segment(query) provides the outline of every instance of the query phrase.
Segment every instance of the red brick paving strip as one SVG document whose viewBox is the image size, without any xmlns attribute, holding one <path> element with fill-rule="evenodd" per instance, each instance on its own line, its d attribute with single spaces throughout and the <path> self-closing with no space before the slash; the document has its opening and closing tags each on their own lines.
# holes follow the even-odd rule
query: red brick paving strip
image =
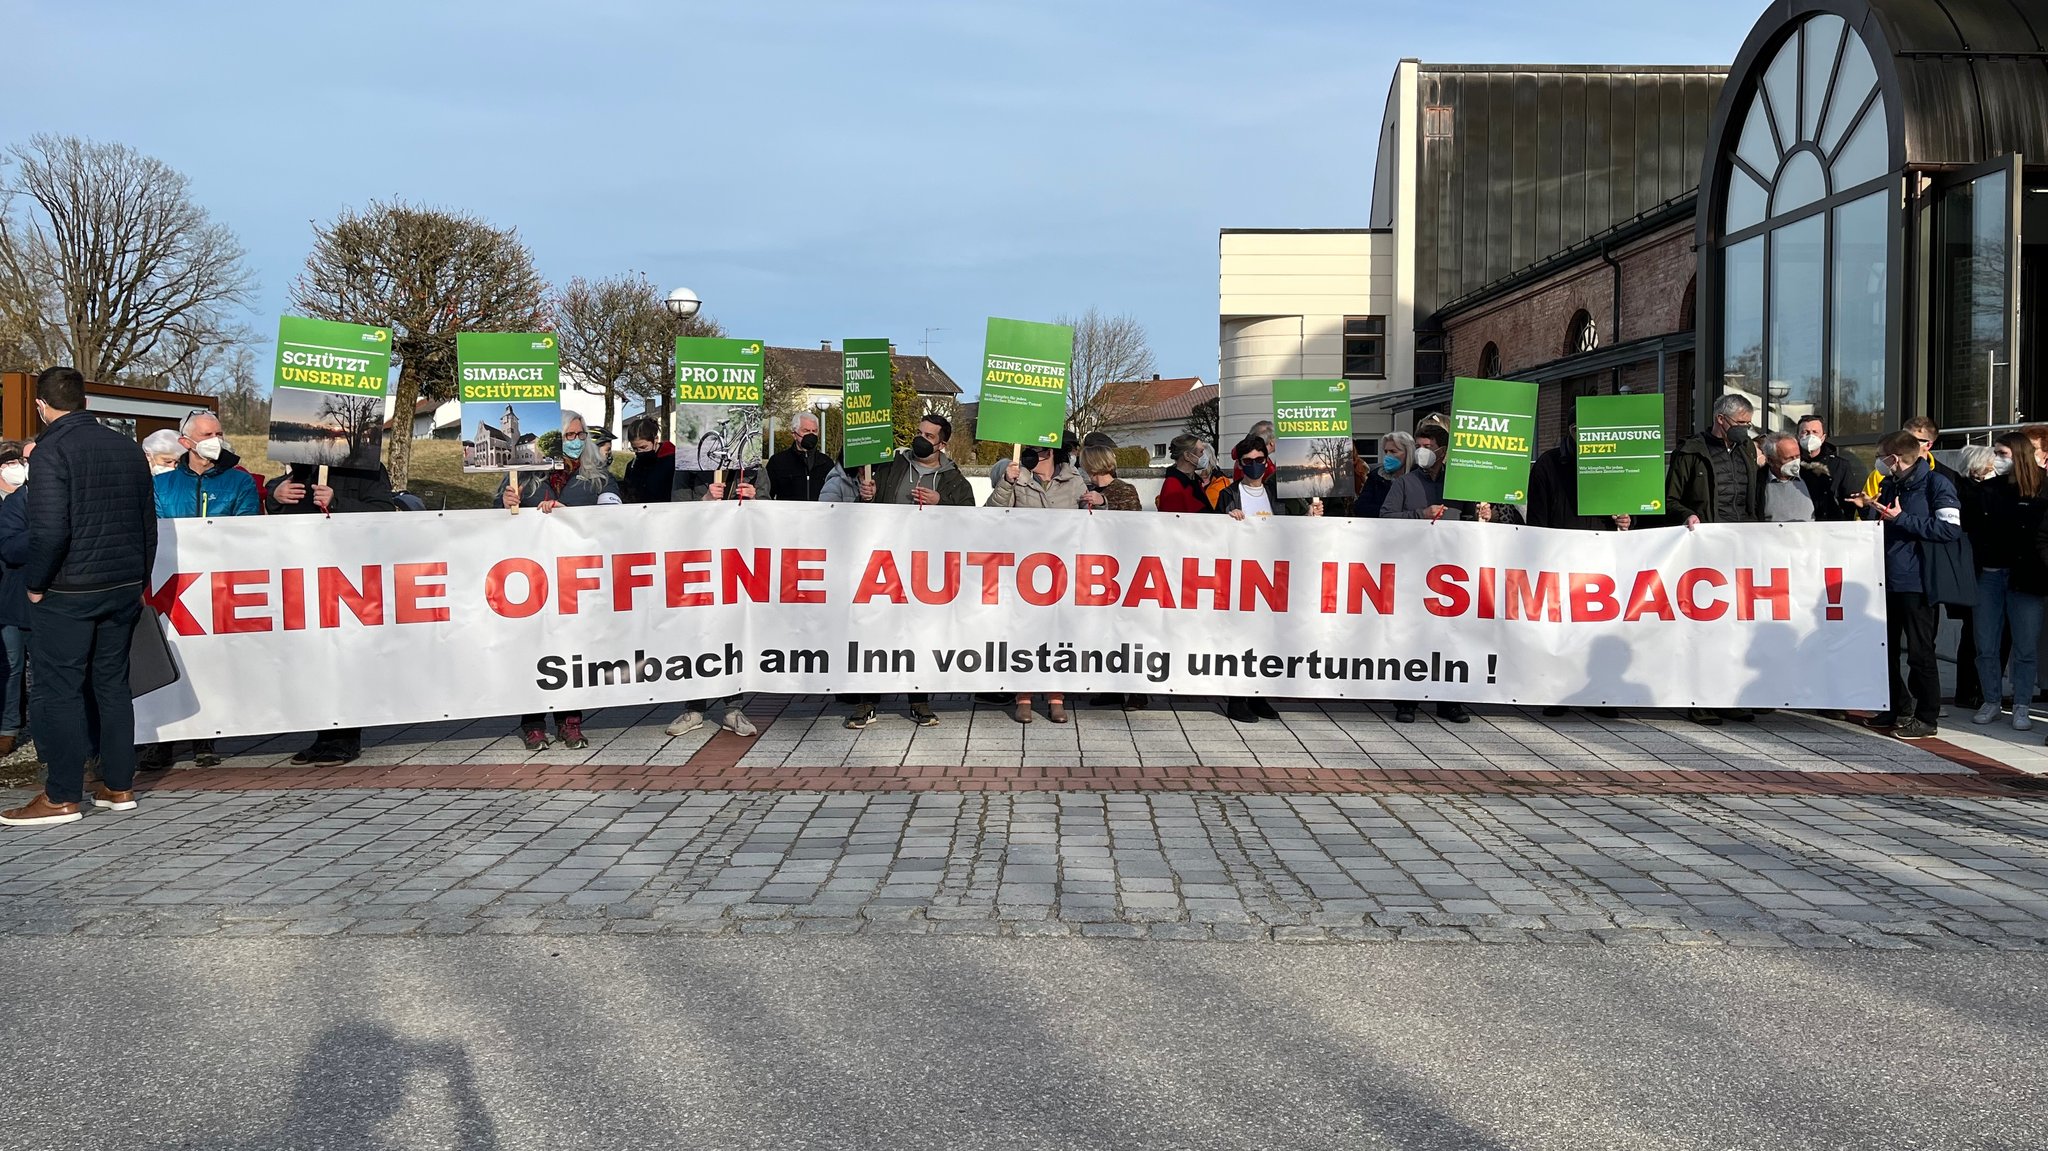
<svg viewBox="0 0 2048 1151">
<path fill-rule="evenodd" d="M 2021 794 L 2003 778 L 1984 775 L 1769 771 L 1417 770 L 1229 767 L 1127 767 L 1121 768 L 902 766 L 871 768 L 747 768 L 736 763 L 693 763 L 684 765 L 576 766 L 523 764 L 233 768 L 183 770 L 142 782 L 143 790 L 217 790 L 326 788 L 445 789 L 920 791 L 1191 791 L 1292 794 L 1656 795 L 1912 795 L 2001 796 Z"/>
</svg>

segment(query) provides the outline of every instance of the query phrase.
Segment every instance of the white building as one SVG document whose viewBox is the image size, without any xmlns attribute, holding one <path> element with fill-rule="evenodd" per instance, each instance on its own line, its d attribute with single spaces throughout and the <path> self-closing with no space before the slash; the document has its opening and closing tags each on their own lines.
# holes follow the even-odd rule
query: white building
<svg viewBox="0 0 2048 1151">
<path fill-rule="evenodd" d="M 1170 462 L 1166 447 L 1184 431 L 1197 405 L 1217 399 L 1218 387 L 1204 384 L 1199 377 L 1163 378 L 1155 374 L 1151 379 L 1105 384 L 1098 402 L 1106 417 L 1100 429 L 1114 438 L 1120 447 L 1143 447 L 1150 453 L 1152 466 L 1164 466 Z"/>
</svg>

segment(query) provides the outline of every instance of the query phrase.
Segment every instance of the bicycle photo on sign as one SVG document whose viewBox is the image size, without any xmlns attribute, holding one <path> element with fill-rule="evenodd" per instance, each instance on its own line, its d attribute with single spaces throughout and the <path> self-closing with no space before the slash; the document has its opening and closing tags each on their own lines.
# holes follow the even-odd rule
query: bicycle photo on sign
<svg viewBox="0 0 2048 1151">
<path fill-rule="evenodd" d="M 757 406 L 700 405 L 677 406 L 676 465 L 678 470 L 750 470 L 758 468 L 764 456 L 763 435 L 765 417 Z"/>
</svg>

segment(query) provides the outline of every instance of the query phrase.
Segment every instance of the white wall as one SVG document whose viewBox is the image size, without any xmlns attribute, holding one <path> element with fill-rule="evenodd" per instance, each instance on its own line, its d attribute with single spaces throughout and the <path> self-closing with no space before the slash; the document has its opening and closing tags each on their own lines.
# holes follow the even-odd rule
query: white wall
<svg viewBox="0 0 2048 1151">
<path fill-rule="evenodd" d="M 1411 386 L 1412 356 L 1397 355 L 1397 332 L 1408 319 L 1397 310 L 1395 236 L 1362 231 L 1328 232 L 1228 232 L 1221 236 L 1219 287 L 1219 389 L 1222 448 L 1233 443 L 1258 421 L 1272 415 L 1272 380 L 1284 378 L 1333 379 L 1343 375 L 1343 321 L 1346 316 L 1380 315 L 1387 318 L 1387 379 L 1353 381 L 1353 399 Z"/>
</svg>

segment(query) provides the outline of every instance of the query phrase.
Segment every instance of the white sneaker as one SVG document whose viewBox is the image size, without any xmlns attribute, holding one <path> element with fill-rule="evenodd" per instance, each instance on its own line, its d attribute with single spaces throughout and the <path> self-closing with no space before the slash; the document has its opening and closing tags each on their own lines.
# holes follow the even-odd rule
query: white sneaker
<svg viewBox="0 0 2048 1151">
<path fill-rule="evenodd" d="M 1980 707 L 1973 716 L 1973 723 L 1980 725 L 1987 725 L 1995 722 L 2002 710 L 1998 701 L 1989 701 Z"/>
<path fill-rule="evenodd" d="M 721 726 L 742 737 L 751 737 L 758 734 L 758 730 L 738 708 L 730 708 L 725 712 Z"/>
<path fill-rule="evenodd" d="M 2029 711 L 2023 707 L 2016 707 L 2012 720 L 2012 728 L 2017 731 L 2031 731 L 2033 726 Z"/>
<path fill-rule="evenodd" d="M 694 709 L 688 709 L 683 712 L 665 728 L 665 733 L 671 737 L 677 737 L 693 731 L 704 725 L 705 719 L 702 713 Z"/>
</svg>

